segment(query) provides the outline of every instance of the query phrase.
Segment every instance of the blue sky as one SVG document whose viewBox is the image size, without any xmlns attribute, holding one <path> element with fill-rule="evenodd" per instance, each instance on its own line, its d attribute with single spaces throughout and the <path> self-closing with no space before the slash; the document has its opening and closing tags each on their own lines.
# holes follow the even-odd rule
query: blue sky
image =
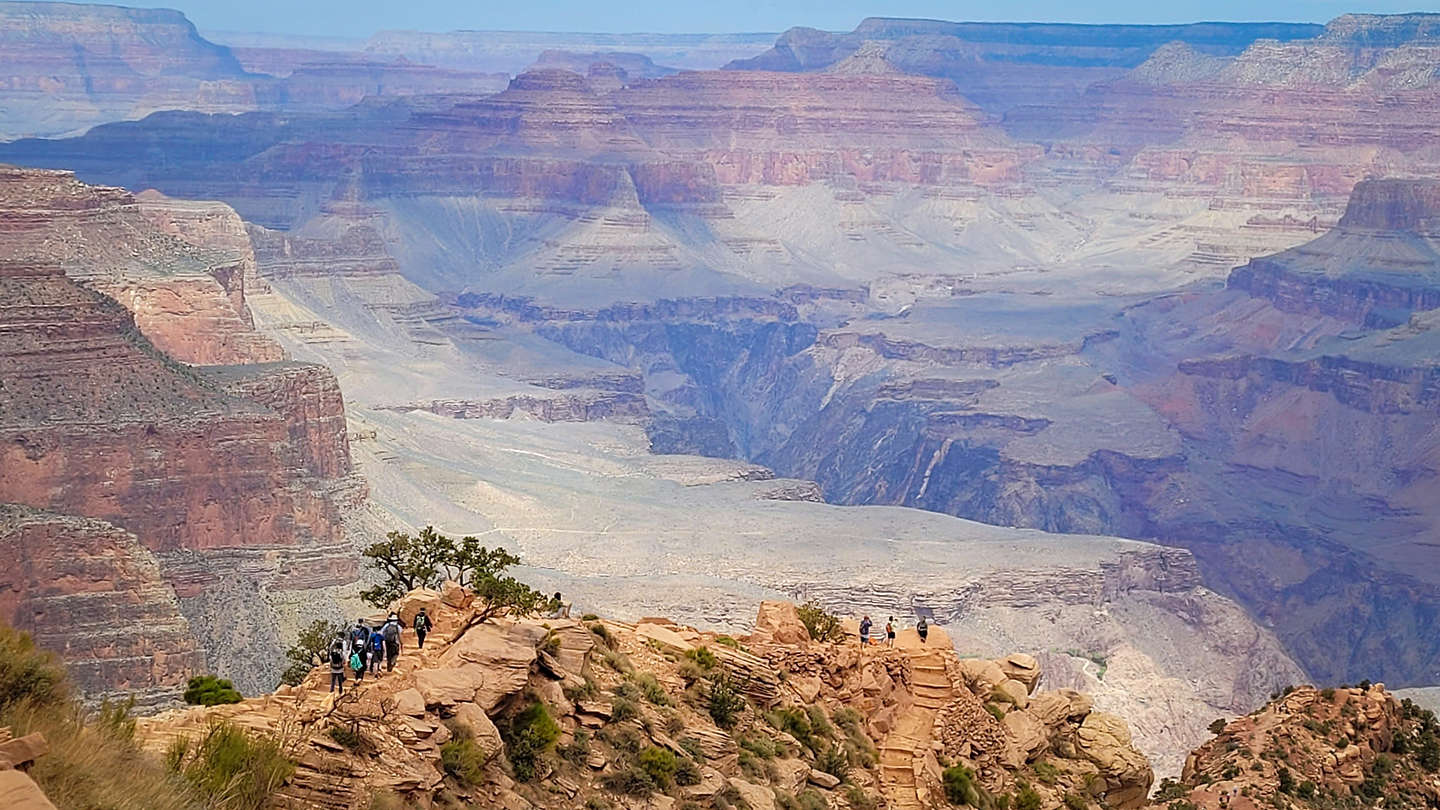
<svg viewBox="0 0 1440 810">
<path fill-rule="evenodd" d="M 1391 13 L 1410 11 L 1440 11 L 1440 0 L 1373 1 L 1359 0 L 1164 0 L 1093 0 L 1087 3 L 1073 0 L 1007 0 L 1003 2 L 945 2 L 938 0 L 175 0 L 161 5 L 182 9 L 201 29 L 257 31 L 318 35 L 363 36 L 386 27 L 425 30 L 482 29 L 611 32 L 735 32 L 778 31 L 796 25 L 846 31 L 863 17 L 882 15 L 964 20 L 1016 20 L 1161 23 L 1203 20 L 1270 20 L 1322 22 L 1348 11 Z"/>
</svg>

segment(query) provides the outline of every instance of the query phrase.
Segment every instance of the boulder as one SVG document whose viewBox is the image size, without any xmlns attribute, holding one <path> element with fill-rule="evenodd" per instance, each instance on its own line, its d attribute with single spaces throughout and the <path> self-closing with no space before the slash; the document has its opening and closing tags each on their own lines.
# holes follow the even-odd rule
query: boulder
<svg viewBox="0 0 1440 810">
<path fill-rule="evenodd" d="M 773 791 L 770 787 L 749 782 L 739 778 L 731 777 L 730 783 L 740 795 L 742 799 L 751 810 L 777 810 Z"/>
<path fill-rule="evenodd" d="M 441 602 L 449 607 L 461 610 L 469 608 L 473 601 L 473 594 L 452 580 L 446 580 L 441 586 L 439 593 Z"/>
<path fill-rule="evenodd" d="M 841 784 L 841 780 L 831 774 L 825 772 L 812 769 L 808 775 L 808 783 L 827 790 L 831 790 L 837 787 Z"/>
<path fill-rule="evenodd" d="M 455 707 L 454 720 L 470 728 L 475 741 L 486 753 L 488 757 L 503 749 L 503 741 L 497 728 L 485 712 L 473 703 L 462 703 Z"/>
<path fill-rule="evenodd" d="M 426 700 L 417 688 L 409 688 L 396 693 L 393 698 L 395 709 L 399 714 L 412 717 L 419 717 L 424 715 L 426 711 Z"/>
<path fill-rule="evenodd" d="M 403 627 L 411 627 L 415 616 L 423 607 L 431 617 L 435 617 L 440 612 L 442 604 L 441 592 L 426 588 L 420 588 L 411 591 L 399 599 L 395 606 L 395 611 L 399 616 Z"/>
<path fill-rule="evenodd" d="M 767 600 L 760 603 L 754 629 L 751 636 L 752 643 L 806 646 L 810 643 L 809 632 L 800 620 L 796 607 L 793 603 Z"/>
<path fill-rule="evenodd" d="M 1019 767 L 1032 760 L 1042 753 L 1048 745 L 1049 737 L 1049 730 L 1044 722 L 1030 711 L 1014 711 L 1005 715 L 1003 725 L 1015 756 L 1009 758 L 1013 767 Z"/>
<path fill-rule="evenodd" d="M 481 667 L 472 665 L 441 669 L 422 669 L 415 673 L 416 690 L 420 693 L 426 706 L 451 706 L 462 703 L 473 702 L 479 689 L 485 682 L 486 674 Z"/>
<path fill-rule="evenodd" d="M 799 759 L 777 759 L 772 764 L 774 769 L 772 781 L 775 786 L 786 792 L 795 793 L 802 789 L 808 780 L 811 768 L 809 764 Z"/>
<path fill-rule="evenodd" d="M 1025 685 L 1028 693 L 1033 693 L 1042 676 L 1042 670 L 1037 659 L 1030 655 L 1022 653 L 1014 653 L 997 662 L 1007 678 L 1020 682 Z"/>
<path fill-rule="evenodd" d="M 1008 679 L 996 686 L 995 691 L 1003 695 L 1018 709 L 1025 709 L 1029 704 L 1029 693 L 1026 686 L 1019 681 Z"/>
<path fill-rule="evenodd" d="M 9 739 L 0 744 L 0 762 L 8 763 L 8 767 L 17 768 L 27 765 L 47 753 L 49 749 L 47 741 L 41 733 L 33 733 L 22 737 Z"/>
<path fill-rule="evenodd" d="M 635 633 L 641 638 L 649 641 L 653 641 L 665 648 L 683 653 L 693 650 L 695 645 L 673 629 L 664 625 L 653 623 L 643 623 L 636 626 Z"/>
<path fill-rule="evenodd" d="M 997 687 L 1007 680 L 1007 676 L 999 664 L 994 661 L 979 659 L 961 659 L 960 664 L 960 670 L 963 678 L 969 688 L 977 694 L 986 697 Z"/>
<path fill-rule="evenodd" d="M 1052 728 L 1057 727 L 1067 720 L 1081 718 L 1090 712 L 1093 704 L 1089 696 L 1071 689 L 1040 692 L 1031 697 L 1028 709 L 1047 726 Z"/>
<path fill-rule="evenodd" d="M 1111 806 L 1125 810 L 1143 805 L 1154 776 L 1147 759 L 1133 747 L 1129 730 L 1124 720 L 1114 715 L 1102 712 L 1092 712 L 1085 717 L 1076 735 L 1076 747 L 1079 754 L 1097 766 L 1107 782 L 1107 800 Z"/>
<path fill-rule="evenodd" d="M 16 770 L 0 770 L 0 808 L 7 810 L 56 810 L 55 806 L 48 800 L 38 786 L 23 772 Z"/>
<path fill-rule="evenodd" d="M 432 700 L 426 685 L 434 691 L 439 686 L 434 679 L 445 681 L 453 673 L 463 675 L 465 683 L 474 682 L 472 700 L 488 713 L 505 699 L 524 690 L 537 655 L 536 642 L 546 631 L 542 628 L 520 624 L 505 626 L 495 623 L 486 623 L 472 628 L 444 651 L 436 669 L 417 671 L 417 688 L 426 695 L 427 705 L 458 702 L 450 690 L 441 693 L 450 700 Z M 428 673 L 431 680 L 427 683 L 420 678 Z"/>
<path fill-rule="evenodd" d="M 823 685 L 819 678 L 812 676 L 794 676 L 789 679 L 787 683 L 794 692 L 795 696 L 804 704 L 810 704 L 816 701 L 821 692 Z"/>
<path fill-rule="evenodd" d="M 709 800 L 725 790 L 727 783 L 725 777 L 715 768 L 708 766 L 702 766 L 700 783 L 682 787 L 681 791 L 683 796 L 688 799 L 704 802 Z"/>
</svg>

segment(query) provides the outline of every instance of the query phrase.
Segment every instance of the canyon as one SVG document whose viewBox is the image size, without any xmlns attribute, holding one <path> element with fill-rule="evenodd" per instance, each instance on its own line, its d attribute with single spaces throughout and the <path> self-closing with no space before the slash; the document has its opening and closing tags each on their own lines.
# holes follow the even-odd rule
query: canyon
<svg viewBox="0 0 1440 810">
<path fill-rule="evenodd" d="M 199 656 L 252 689 L 272 687 L 282 641 L 309 614 L 354 614 L 359 545 L 397 526 L 488 537 L 523 555 L 527 581 L 627 622 L 651 616 L 737 633 L 763 599 L 811 598 L 840 613 L 930 617 L 968 655 L 1036 654 L 1050 688 L 1082 688 L 1131 723 L 1137 747 L 1174 775 L 1216 715 L 1245 714 L 1286 684 L 1371 679 L 1422 687 L 1440 680 L 1436 570 L 1435 326 L 1440 325 L 1439 15 L 1349 15 L 1317 25 L 1055 26 L 869 19 L 847 34 L 792 28 L 768 50 L 740 37 L 695 40 L 687 63 L 675 39 L 392 33 L 342 45 L 238 38 L 234 51 L 202 37 L 179 16 L 125 20 L 178 32 L 164 79 L 216 71 L 255 98 L 212 106 L 140 79 L 99 114 L 3 128 L 0 223 L 5 239 L 0 501 L 15 502 L 0 537 L 67 537 L 92 577 L 114 568 L 141 601 L 97 602 L 63 647 L 98 693 L 134 684 L 172 688 Z M 176 665 L 139 669 L 133 652 L 83 644 L 103 616 L 144 610 L 163 618 L 152 640 Z M 18 625 L 76 596 L 39 587 L 60 558 L 38 555 L 0 597 Z M 133 72 L 158 57 L 136 50 Z"/>
</svg>

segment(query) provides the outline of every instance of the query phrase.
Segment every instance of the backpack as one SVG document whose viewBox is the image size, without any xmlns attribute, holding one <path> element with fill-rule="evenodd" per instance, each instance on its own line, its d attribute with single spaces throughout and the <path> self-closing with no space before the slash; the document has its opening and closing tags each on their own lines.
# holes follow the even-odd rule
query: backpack
<svg viewBox="0 0 1440 810">
<path fill-rule="evenodd" d="M 344 667 L 344 657 L 343 646 L 338 641 L 330 647 L 330 664 L 332 668 L 336 669 Z"/>
<path fill-rule="evenodd" d="M 385 644 L 383 634 L 376 632 L 371 635 L 369 641 L 370 647 L 377 652 L 383 652 Z"/>
<path fill-rule="evenodd" d="M 383 629 L 384 640 L 389 644 L 398 644 L 400 639 L 400 630 L 399 625 L 393 622 L 388 622 Z"/>
<path fill-rule="evenodd" d="M 351 632 L 350 637 L 352 642 L 352 646 L 363 647 L 370 633 L 369 629 L 357 625 Z"/>
<path fill-rule="evenodd" d="M 418 631 L 428 631 L 429 627 L 429 619 L 428 615 L 422 613 L 417 615 L 414 621 L 414 628 Z"/>
<path fill-rule="evenodd" d="M 364 668 L 364 664 L 358 651 L 356 652 L 352 652 L 350 659 L 350 665 L 352 669 L 358 672 Z"/>
</svg>

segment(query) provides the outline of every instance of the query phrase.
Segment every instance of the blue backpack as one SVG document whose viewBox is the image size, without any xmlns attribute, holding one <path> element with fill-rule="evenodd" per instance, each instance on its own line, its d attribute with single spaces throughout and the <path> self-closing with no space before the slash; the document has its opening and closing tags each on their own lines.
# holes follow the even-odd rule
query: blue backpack
<svg viewBox="0 0 1440 810">
<path fill-rule="evenodd" d="M 370 636 L 369 643 L 371 649 L 377 652 L 383 652 L 384 648 L 384 637 L 380 632 L 376 631 Z"/>
</svg>

